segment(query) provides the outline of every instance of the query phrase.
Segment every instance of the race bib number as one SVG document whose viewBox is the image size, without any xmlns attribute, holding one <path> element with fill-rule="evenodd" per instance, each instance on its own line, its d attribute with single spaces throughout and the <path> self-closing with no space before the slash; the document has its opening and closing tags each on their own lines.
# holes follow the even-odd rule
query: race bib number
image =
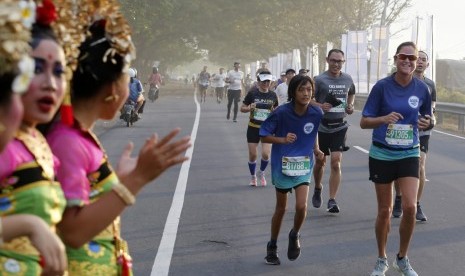
<svg viewBox="0 0 465 276">
<path fill-rule="evenodd" d="M 413 126 L 410 124 L 389 124 L 387 128 L 385 141 L 390 145 L 412 145 L 413 143 Z"/>
<path fill-rule="evenodd" d="M 346 98 L 336 98 L 341 101 L 343 102 L 340 105 L 333 107 L 328 111 L 330 112 L 338 113 L 342 112 L 345 112 L 346 104 Z"/>
<path fill-rule="evenodd" d="M 261 109 L 255 108 L 253 111 L 253 119 L 257 120 L 258 121 L 265 121 L 268 116 L 270 115 L 271 111 L 268 109 Z"/>
<path fill-rule="evenodd" d="M 310 158 L 309 156 L 301 156 L 297 157 L 282 157 L 282 172 L 284 175 L 291 176 L 301 176 L 309 174 L 311 169 Z"/>
</svg>

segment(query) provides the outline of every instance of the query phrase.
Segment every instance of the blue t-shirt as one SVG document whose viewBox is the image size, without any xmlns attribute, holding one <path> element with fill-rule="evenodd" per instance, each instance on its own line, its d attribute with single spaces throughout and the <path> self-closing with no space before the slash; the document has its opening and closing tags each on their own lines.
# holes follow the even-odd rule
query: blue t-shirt
<svg viewBox="0 0 465 276">
<path fill-rule="evenodd" d="M 138 99 L 140 94 L 142 91 L 142 86 L 139 80 L 134 78 L 131 78 L 131 80 L 129 84 L 129 89 L 130 93 L 129 95 L 129 99 L 134 102 L 137 102 Z"/>
<path fill-rule="evenodd" d="M 312 106 L 308 105 L 307 113 L 301 116 L 295 113 L 294 108 L 294 103 L 290 102 L 282 105 L 275 109 L 271 114 L 262 124 L 259 131 L 260 137 L 269 136 L 284 137 L 290 132 L 296 134 L 297 138 L 295 142 L 290 144 L 274 144 L 272 148 L 271 157 L 272 182 L 275 187 L 282 189 L 288 189 L 305 182 L 311 183 L 311 176 L 313 165 L 313 148 L 316 138 L 320 121 L 323 115 L 323 112 L 320 107 Z M 310 170 L 301 175 L 291 176 L 283 173 L 283 157 L 308 157 L 310 162 Z"/>
<path fill-rule="evenodd" d="M 396 112 L 402 114 L 403 118 L 396 123 L 391 125 L 383 124 L 373 130 L 372 137 L 372 142 L 382 144 L 382 149 L 377 146 L 372 146 L 370 150 L 370 156 L 374 158 L 385 160 L 395 160 L 410 157 L 415 157 L 419 156 L 419 150 L 418 123 L 419 115 L 432 115 L 431 102 L 431 97 L 427 85 L 422 81 L 415 78 L 404 88 L 396 82 L 393 74 L 377 82 L 372 89 L 362 113 L 363 117 L 378 117 L 387 115 L 392 112 Z"/>
</svg>

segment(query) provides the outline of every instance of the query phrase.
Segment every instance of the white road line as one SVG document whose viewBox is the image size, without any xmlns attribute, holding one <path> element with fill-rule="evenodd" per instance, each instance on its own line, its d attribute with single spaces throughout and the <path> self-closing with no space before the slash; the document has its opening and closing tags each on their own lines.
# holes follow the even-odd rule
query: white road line
<svg viewBox="0 0 465 276">
<path fill-rule="evenodd" d="M 367 154 L 369 153 L 369 151 L 359 146 L 355 146 L 353 147 Z"/>
<path fill-rule="evenodd" d="M 446 135 L 461 139 L 465 140 L 465 137 L 460 136 L 444 132 L 436 130 L 432 130 L 435 132 Z"/>
<path fill-rule="evenodd" d="M 185 156 L 190 158 L 182 164 L 171 206 L 160 243 L 154 262 L 150 276 L 163 276 L 168 275 L 176 238 L 180 219 L 183 206 L 186 187 L 192 157 L 200 119 L 200 106 L 197 97 L 197 93 L 195 93 L 194 98 L 196 106 L 196 115 L 191 135 L 191 142 L 192 146 L 187 150 Z"/>
</svg>

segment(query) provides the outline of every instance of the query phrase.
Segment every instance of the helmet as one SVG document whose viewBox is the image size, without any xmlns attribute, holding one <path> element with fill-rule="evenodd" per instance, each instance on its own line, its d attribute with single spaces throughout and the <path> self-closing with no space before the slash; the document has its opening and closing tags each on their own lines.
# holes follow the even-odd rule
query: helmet
<svg viewBox="0 0 465 276">
<path fill-rule="evenodd" d="M 129 68 L 128 73 L 131 78 L 137 77 L 136 76 L 136 72 L 133 68 Z"/>
</svg>

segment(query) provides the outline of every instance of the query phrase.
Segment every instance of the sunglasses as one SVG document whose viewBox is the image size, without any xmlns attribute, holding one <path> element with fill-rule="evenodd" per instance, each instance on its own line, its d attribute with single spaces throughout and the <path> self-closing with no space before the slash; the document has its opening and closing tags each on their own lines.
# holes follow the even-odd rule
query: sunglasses
<svg viewBox="0 0 465 276">
<path fill-rule="evenodd" d="M 415 55 L 405 54 L 400 53 L 396 55 L 397 58 L 401 60 L 405 60 L 408 59 L 410 61 L 415 61 L 419 58 Z"/>
</svg>

